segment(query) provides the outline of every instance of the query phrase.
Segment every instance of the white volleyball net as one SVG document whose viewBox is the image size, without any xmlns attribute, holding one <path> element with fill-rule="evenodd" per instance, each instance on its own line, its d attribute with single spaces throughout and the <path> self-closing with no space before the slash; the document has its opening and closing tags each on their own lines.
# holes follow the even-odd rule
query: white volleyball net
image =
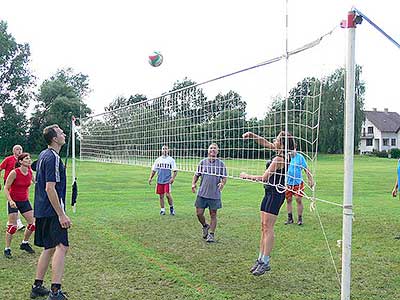
<svg viewBox="0 0 400 300">
<path fill-rule="evenodd" d="M 169 145 L 171 156 L 176 160 L 178 171 L 195 172 L 199 161 L 207 156 L 207 148 L 212 142 L 219 145 L 219 157 L 226 163 L 229 178 L 239 178 L 241 172 L 263 175 L 265 169 L 266 161 L 275 155 L 273 151 L 260 145 L 254 140 L 243 139 L 243 133 L 252 132 L 272 142 L 281 131 L 287 130 L 293 135 L 297 145 L 297 149 L 308 161 L 311 170 L 317 154 L 319 115 L 322 83 L 318 78 L 306 78 L 291 89 L 287 98 L 277 95 L 269 99 L 261 99 L 254 109 L 259 116 L 251 117 L 246 99 L 233 89 L 237 80 L 225 79 L 180 89 L 159 97 L 81 120 L 80 133 L 80 158 L 84 160 L 135 165 L 147 167 L 151 167 L 155 159 L 161 155 L 161 146 Z M 233 84 L 232 90 L 211 94 L 226 84 L 227 80 Z M 247 73 L 236 76 L 246 77 Z"/>
</svg>

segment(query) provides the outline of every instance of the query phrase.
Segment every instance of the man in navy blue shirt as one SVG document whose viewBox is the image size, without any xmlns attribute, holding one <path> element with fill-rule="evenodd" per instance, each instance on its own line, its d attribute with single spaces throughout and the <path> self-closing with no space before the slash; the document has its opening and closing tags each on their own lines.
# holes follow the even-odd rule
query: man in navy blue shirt
<svg viewBox="0 0 400 300">
<path fill-rule="evenodd" d="M 38 262 L 35 281 L 31 291 L 31 298 L 41 297 L 47 295 L 49 300 L 55 299 L 60 300 L 67 299 L 61 289 L 61 281 L 63 276 L 65 257 L 69 246 L 68 237 L 68 230 L 71 226 L 71 222 L 65 211 L 66 179 L 65 167 L 59 155 L 60 150 L 65 143 L 65 135 L 62 129 L 57 125 L 53 125 L 46 127 L 43 131 L 43 135 L 49 147 L 42 151 L 37 162 L 36 173 L 36 179 L 34 205 L 34 215 L 36 219 L 35 245 L 44 248 Z M 52 282 L 50 291 L 43 286 L 43 280 L 49 264 L 52 259 Z"/>
</svg>

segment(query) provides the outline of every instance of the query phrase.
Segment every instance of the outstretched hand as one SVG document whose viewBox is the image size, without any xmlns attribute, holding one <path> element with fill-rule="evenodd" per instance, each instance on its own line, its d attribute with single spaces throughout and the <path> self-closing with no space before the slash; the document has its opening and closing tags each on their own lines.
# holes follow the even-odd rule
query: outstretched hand
<svg viewBox="0 0 400 300">
<path fill-rule="evenodd" d="M 392 196 L 395 197 L 397 196 L 397 190 L 395 187 L 392 192 Z"/>
<path fill-rule="evenodd" d="M 253 137 L 255 135 L 251 132 L 247 132 L 243 134 L 242 137 L 244 139 L 248 139 Z"/>
</svg>

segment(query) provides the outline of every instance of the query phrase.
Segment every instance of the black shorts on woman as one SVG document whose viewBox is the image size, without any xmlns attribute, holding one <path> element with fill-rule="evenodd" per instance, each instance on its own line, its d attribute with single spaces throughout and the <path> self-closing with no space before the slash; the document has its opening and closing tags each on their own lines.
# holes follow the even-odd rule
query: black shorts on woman
<svg viewBox="0 0 400 300">
<path fill-rule="evenodd" d="M 284 202 L 285 198 L 285 192 L 279 192 L 277 187 L 273 186 L 268 186 L 266 187 L 265 188 L 265 194 L 260 206 L 260 211 L 261 211 L 275 215 L 278 215 L 280 209 Z"/>
<path fill-rule="evenodd" d="M 29 211 L 32 211 L 32 207 L 29 201 L 15 201 L 17 207 L 16 208 L 12 208 L 8 202 L 8 214 L 17 213 L 18 213 L 18 211 L 22 214 L 23 214 Z"/>
<path fill-rule="evenodd" d="M 268 179 L 268 183 L 264 184 L 265 193 L 264 197 L 261 203 L 260 210 L 261 211 L 275 215 L 278 215 L 281 207 L 284 202 L 285 198 L 285 179 L 286 171 L 285 167 L 276 170 Z M 269 166 L 272 161 L 268 161 L 266 167 L 267 170 Z M 278 156 L 283 158 L 280 154 Z"/>
</svg>

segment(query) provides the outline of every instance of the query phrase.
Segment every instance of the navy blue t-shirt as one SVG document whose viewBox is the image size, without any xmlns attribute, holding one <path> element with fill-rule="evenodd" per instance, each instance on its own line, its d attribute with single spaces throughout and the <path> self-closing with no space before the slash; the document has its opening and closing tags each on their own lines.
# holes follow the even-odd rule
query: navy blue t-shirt
<svg viewBox="0 0 400 300">
<path fill-rule="evenodd" d="M 49 200 L 46 190 L 46 182 L 56 182 L 55 188 L 60 201 L 60 205 L 65 212 L 66 179 L 66 173 L 64 165 L 58 154 L 55 150 L 48 148 L 40 153 L 38 161 L 37 160 L 36 175 L 35 193 L 34 202 L 34 217 L 39 218 L 55 216 L 57 215 Z"/>
</svg>

